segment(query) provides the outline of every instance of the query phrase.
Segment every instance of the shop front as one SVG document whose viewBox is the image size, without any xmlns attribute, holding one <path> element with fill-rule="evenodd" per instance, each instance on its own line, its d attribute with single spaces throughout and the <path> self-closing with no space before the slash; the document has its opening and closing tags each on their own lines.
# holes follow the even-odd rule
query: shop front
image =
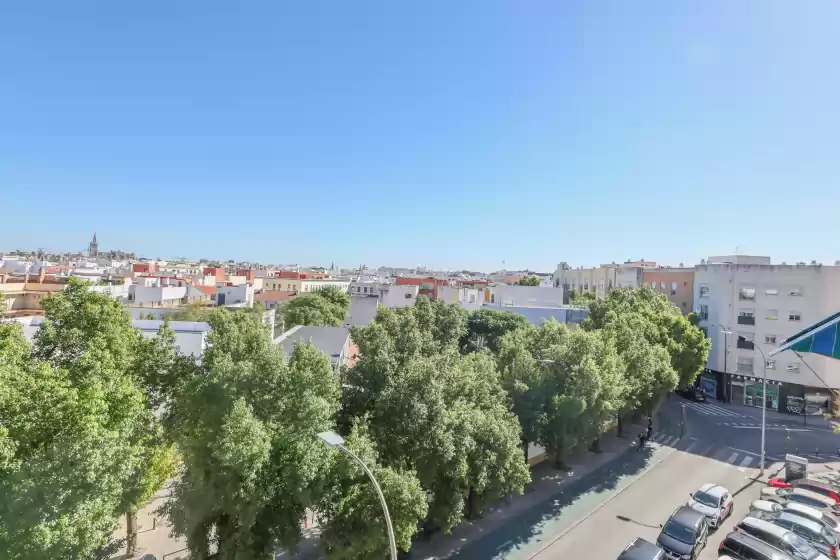
<svg viewBox="0 0 840 560">
<path fill-rule="evenodd" d="M 762 382 L 762 378 L 736 374 L 731 376 L 731 402 L 738 404 L 760 408 L 762 407 L 762 399 L 764 395 L 764 388 Z M 783 386 L 782 382 L 771 380 L 767 380 L 766 395 L 766 406 L 768 410 L 779 411 L 782 400 Z M 785 410 L 783 405 L 781 410 Z"/>
</svg>

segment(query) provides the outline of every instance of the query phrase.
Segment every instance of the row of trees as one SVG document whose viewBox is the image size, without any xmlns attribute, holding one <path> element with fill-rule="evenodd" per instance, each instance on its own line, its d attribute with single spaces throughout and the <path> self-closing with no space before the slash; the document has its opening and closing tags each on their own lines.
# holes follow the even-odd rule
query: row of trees
<svg viewBox="0 0 840 560">
<path fill-rule="evenodd" d="M 346 318 L 350 305 L 350 295 L 331 285 L 320 290 L 301 295 L 283 305 L 280 311 L 286 329 L 299 325 L 312 326 L 341 326 Z"/>
<path fill-rule="evenodd" d="M 381 308 L 372 324 L 351 330 L 361 359 L 337 378 L 327 357 L 310 345 L 297 345 L 289 358 L 271 341 L 257 313 L 212 310 L 208 349 L 199 363 L 179 355 L 167 324 L 154 340 L 140 336 L 119 304 L 73 280 L 67 290 L 44 300 L 46 318 L 31 347 L 16 324 L 0 323 L 0 540 L 9 558 L 93 558 L 111 553 L 109 537 L 120 515 L 127 513 L 131 541 L 133 512 L 168 479 L 174 479 L 173 494 L 164 511 L 196 558 L 266 558 L 278 548 L 295 548 L 306 510 L 314 511 L 322 527 L 321 542 L 328 557 L 341 559 L 384 557 L 388 549 L 381 509 L 364 473 L 344 456 L 321 445 L 314 434 L 335 429 L 375 473 L 386 495 L 400 548 L 407 551 L 420 527 L 450 528 L 496 499 L 522 491 L 529 478 L 523 447 L 537 441 L 561 459 L 576 446 L 589 445 L 622 416 L 646 409 L 665 391 L 694 378 L 705 360 L 709 342 L 662 297 L 649 290 L 615 290 L 606 300 L 591 303 L 591 315 L 581 329 L 571 330 L 552 322 L 536 328 L 517 315 L 484 309 L 467 314 L 462 308 L 419 298 L 414 306 L 396 310 Z M 286 319 L 296 324 L 334 324 L 347 295 L 327 290 L 299 297 Z"/>
</svg>

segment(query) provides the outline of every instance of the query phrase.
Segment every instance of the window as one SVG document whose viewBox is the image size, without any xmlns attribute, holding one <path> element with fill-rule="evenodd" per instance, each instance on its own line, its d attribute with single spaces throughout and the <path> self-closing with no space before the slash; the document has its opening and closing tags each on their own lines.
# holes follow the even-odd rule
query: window
<svg viewBox="0 0 840 560">
<path fill-rule="evenodd" d="M 738 357 L 736 364 L 736 373 L 753 373 L 753 358 L 749 357 Z"/>
<path fill-rule="evenodd" d="M 685 282 L 683 284 L 685 288 L 687 285 L 687 281 L 683 281 Z"/>
<path fill-rule="evenodd" d="M 799 373 L 800 369 L 799 364 L 793 363 L 795 364 L 788 364 L 786 368 L 787 372 L 794 373 Z"/>
<path fill-rule="evenodd" d="M 745 287 L 739 290 L 739 299 L 742 301 L 755 301 L 755 288 Z"/>
<path fill-rule="evenodd" d="M 368 287 L 364 287 L 363 289 L 363 293 L 367 294 L 368 292 Z"/>
<path fill-rule="evenodd" d="M 770 296 L 774 296 L 778 295 L 778 289 L 772 288 L 767 288 L 765 291 L 765 295 Z"/>
<path fill-rule="evenodd" d="M 778 310 L 773 309 L 775 310 L 767 310 L 766 312 L 765 319 L 770 320 L 777 320 L 778 318 Z"/>
<path fill-rule="evenodd" d="M 707 298 L 709 295 L 709 286 L 705 285 L 700 285 L 699 290 L 699 297 L 702 298 Z"/>
<path fill-rule="evenodd" d="M 799 288 L 793 288 L 789 290 L 788 295 L 791 296 L 802 296 L 802 290 Z"/>
<path fill-rule="evenodd" d="M 741 349 L 752 350 L 754 349 L 754 343 L 745 336 L 739 335 L 738 337 L 736 346 Z"/>
<path fill-rule="evenodd" d="M 687 307 L 687 304 L 684 300 L 682 303 L 682 307 L 684 311 Z"/>
<path fill-rule="evenodd" d="M 753 310 L 741 310 L 737 320 L 738 324 L 745 325 L 755 325 L 755 318 Z"/>
<path fill-rule="evenodd" d="M 797 322 L 801 321 L 801 313 L 792 311 L 789 314 L 789 321 Z"/>
<path fill-rule="evenodd" d="M 410 299 L 412 298 L 412 294 L 409 292 L 410 293 L 405 293 L 404 296 L 405 299 Z"/>
<path fill-rule="evenodd" d="M 671 296 L 676 295 L 677 288 L 677 284 L 676 282 L 672 282 L 671 285 Z"/>
<path fill-rule="evenodd" d="M 655 281 L 651 281 L 651 288 L 655 290 L 656 288 L 656 283 Z"/>
<path fill-rule="evenodd" d="M 765 335 L 764 340 L 765 344 L 776 344 L 776 335 Z"/>
<path fill-rule="evenodd" d="M 589 290 L 589 286 L 588 281 L 584 283 L 584 290 L 587 291 Z"/>
<path fill-rule="evenodd" d="M 765 365 L 766 369 L 771 370 L 775 370 L 776 368 L 776 364 L 775 360 L 767 360 Z"/>
<path fill-rule="evenodd" d="M 661 290 L 665 290 L 665 283 L 666 282 L 662 281 L 660 283 L 660 288 Z"/>
<path fill-rule="evenodd" d="M 708 305 L 700 305 L 700 309 L 699 314 L 700 314 L 700 318 L 703 322 L 708 320 Z"/>
</svg>

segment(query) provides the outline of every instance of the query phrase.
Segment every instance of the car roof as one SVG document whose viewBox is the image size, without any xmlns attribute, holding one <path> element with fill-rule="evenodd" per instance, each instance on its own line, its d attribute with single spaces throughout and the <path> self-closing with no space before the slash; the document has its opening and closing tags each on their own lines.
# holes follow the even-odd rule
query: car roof
<svg viewBox="0 0 840 560">
<path fill-rule="evenodd" d="M 822 518 L 825 514 L 820 510 L 807 505 L 795 502 L 789 502 L 784 506 L 784 510 L 788 510 L 797 511 L 812 517 Z"/>
<path fill-rule="evenodd" d="M 744 533 L 733 531 L 725 536 L 723 541 L 730 540 L 738 541 L 754 549 L 759 551 L 765 556 L 774 560 L 787 560 L 792 558 L 792 557 L 751 535 Z"/>
<path fill-rule="evenodd" d="M 836 503 L 832 499 L 815 492 L 805 489 L 806 488 L 793 487 L 792 489 L 794 493 L 809 497 L 814 498 L 826 503 L 826 505 Z"/>
<path fill-rule="evenodd" d="M 787 483 L 795 488 L 801 485 L 808 485 L 825 489 L 827 490 L 836 491 L 836 486 L 830 484 L 823 481 L 807 478 L 805 479 L 799 479 L 791 481 Z"/>
<path fill-rule="evenodd" d="M 669 519 L 674 521 L 682 525 L 693 527 L 697 526 L 700 521 L 704 518 L 704 515 L 686 506 L 682 506 L 673 513 Z"/>
<path fill-rule="evenodd" d="M 823 528 L 823 526 L 815 521 L 805 518 L 801 516 L 790 513 L 784 512 L 780 514 L 779 518 L 788 520 L 796 524 L 807 528 L 819 534 Z"/>
<path fill-rule="evenodd" d="M 719 485 L 711 483 L 707 483 L 700 487 L 699 490 L 708 494 L 714 497 L 720 498 L 723 494 L 728 492 L 725 488 Z"/>
<path fill-rule="evenodd" d="M 776 525 L 771 522 L 754 517 L 747 516 L 738 524 L 741 525 L 751 526 L 767 533 L 781 537 L 785 534 L 790 532 L 789 530 Z"/>
<path fill-rule="evenodd" d="M 656 545 L 640 537 L 638 537 L 627 546 L 619 557 L 619 560 L 654 560 L 664 556 L 664 551 Z"/>
</svg>

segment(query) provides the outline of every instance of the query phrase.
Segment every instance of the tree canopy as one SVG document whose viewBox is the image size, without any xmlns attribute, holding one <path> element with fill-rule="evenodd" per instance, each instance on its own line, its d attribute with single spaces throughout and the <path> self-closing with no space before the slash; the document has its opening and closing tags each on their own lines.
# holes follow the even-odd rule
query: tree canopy
<svg viewBox="0 0 840 560">
<path fill-rule="evenodd" d="M 87 283 L 72 278 L 66 290 L 54 293 L 42 301 L 46 316 L 36 335 L 34 347 L 30 347 L 17 324 L 0 324 L 0 463 L 0 492 L 4 497 L 0 510 L 0 548 L 11 558 L 89 558 L 109 554 L 109 538 L 121 513 L 132 510 L 167 474 L 165 454 L 171 448 L 163 439 L 141 374 L 144 359 L 163 364 L 169 360 L 154 353 L 164 347 L 150 346 L 132 326 L 130 316 L 110 296 L 90 291 Z"/>
<path fill-rule="evenodd" d="M 540 279 L 533 275 L 525 275 L 515 284 L 525 286 L 540 286 Z"/>
<path fill-rule="evenodd" d="M 175 396 L 173 407 L 173 433 L 183 459 L 183 469 L 166 510 L 176 534 L 185 536 L 192 555 L 204 559 L 216 550 L 223 558 L 260 559 L 270 556 L 279 546 L 292 550 L 300 538 L 304 510 L 317 502 L 329 464 L 329 451 L 315 437 L 318 432 L 332 429 L 339 402 L 339 386 L 328 358 L 310 345 L 297 344 L 288 360 L 279 346 L 272 344 L 258 315 L 215 310 L 210 319 L 209 345 L 198 371 Z"/>
<path fill-rule="evenodd" d="M 304 294 L 284 304 L 281 311 L 286 328 L 300 325 L 341 326 L 345 320 L 350 306 L 350 295 L 333 286 L 329 286 L 320 290 Z"/>
<path fill-rule="evenodd" d="M 459 307 L 420 297 L 414 306 L 393 310 L 381 307 L 372 325 L 353 329 L 352 336 L 359 348 L 361 359 L 346 375 L 346 409 L 352 418 L 366 418 L 369 434 L 383 466 L 414 471 L 424 491 L 430 495 L 428 520 L 447 531 L 460 520 L 466 508 L 468 514 L 480 508 L 483 501 L 521 492 L 529 477 L 520 446 L 521 428 L 508 409 L 508 401 L 500 382 L 493 358 L 484 351 L 461 356 L 458 343 L 466 333 L 466 313 Z M 465 502 L 465 495 L 469 496 L 469 508 Z"/>
<path fill-rule="evenodd" d="M 526 328 L 529 324 L 528 320 L 523 316 L 507 311 L 483 308 L 470 312 L 467 318 L 467 331 L 460 341 L 462 352 L 467 353 L 475 351 L 481 348 L 486 348 L 496 355 L 499 351 L 501 338 L 507 333 L 517 329 Z"/>
</svg>

